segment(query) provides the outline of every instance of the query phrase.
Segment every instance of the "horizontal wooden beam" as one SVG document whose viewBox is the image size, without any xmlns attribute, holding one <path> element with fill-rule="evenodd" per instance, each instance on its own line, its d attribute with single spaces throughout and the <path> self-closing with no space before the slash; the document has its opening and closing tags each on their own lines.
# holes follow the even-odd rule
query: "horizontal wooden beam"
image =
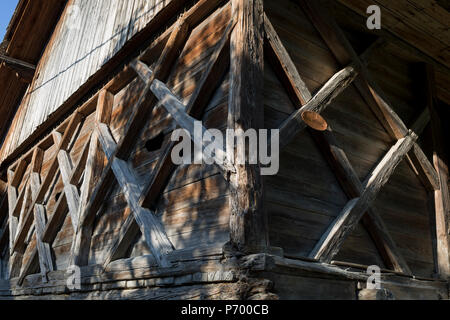
<svg viewBox="0 0 450 320">
<path fill-rule="evenodd" d="M 22 69 L 28 69 L 34 71 L 36 68 L 36 66 L 34 65 L 21 60 L 6 56 L 7 55 L 0 54 L 0 61 L 4 61 L 8 64 L 12 66 L 21 68 Z"/>
</svg>

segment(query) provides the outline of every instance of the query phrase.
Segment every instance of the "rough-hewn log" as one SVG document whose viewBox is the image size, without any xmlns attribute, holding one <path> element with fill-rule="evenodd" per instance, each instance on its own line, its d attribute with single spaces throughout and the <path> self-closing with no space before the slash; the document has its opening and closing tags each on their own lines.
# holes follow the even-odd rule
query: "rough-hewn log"
<svg viewBox="0 0 450 320">
<path fill-rule="evenodd" d="M 303 111 L 312 111 L 320 114 L 322 112 L 331 104 L 333 100 L 349 86 L 354 80 L 357 77 L 358 73 L 354 66 L 348 66 L 334 75 L 319 91 L 310 101 L 284 121 L 280 127 L 280 149 L 283 149 L 296 135 L 307 127 L 302 118 Z"/>
<path fill-rule="evenodd" d="M 231 35 L 231 57 L 229 103 L 228 112 L 228 128 L 244 132 L 249 129 L 261 129 L 264 125 L 264 115 L 262 102 L 264 83 L 264 16 L 262 0 L 232 0 L 232 15 L 237 20 L 237 24 Z M 269 245 L 267 212 L 263 208 L 263 184 L 260 165 L 238 164 L 235 173 L 230 174 L 230 242 L 232 247 L 240 251 L 249 252 L 255 251 L 259 252 L 267 249 Z M 237 163 L 238 154 L 235 149 L 233 163 Z"/>
<path fill-rule="evenodd" d="M 197 141 L 194 139 L 195 135 L 195 131 L 194 127 L 197 120 L 190 116 L 185 111 L 185 107 L 181 101 L 175 96 L 165 84 L 158 80 L 155 80 L 152 85 L 151 89 L 160 102 L 177 122 L 179 126 L 189 132 L 194 143 L 203 150 L 207 146 L 201 141 Z M 215 149 L 215 153 L 213 157 L 217 165 L 225 175 L 229 172 L 235 172 L 236 170 L 232 163 L 228 159 L 224 150 L 220 149 Z M 207 129 L 202 126 L 202 135 Z M 209 155 L 204 154 L 204 158 Z"/>
<path fill-rule="evenodd" d="M 299 108 L 308 102 L 313 97 L 302 79 L 283 44 L 266 14 L 264 14 L 264 24 L 265 34 L 264 53 L 269 60 L 277 75 L 286 88 L 293 103 Z"/>
<path fill-rule="evenodd" d="M 376 198 L 382 187 L 386 184 L 398 165 L 413 146 L 414 142 L 417 140 L 417 136 L 411 132 L 408 136 L 399 140 L 390 150 L 374 170 L 363 185 L 364 191 L 360 197 L 351 200 L 345 207 L 321 238 L 311 253 L 309 257 L 330 263 L 333 258 L 338 252 L 346 238 L 354 229 L 366 211 Z"/>
<path fill-rule="evenodd" d="M 330 126 L 325 132 L 319 132 L 311 130 L 311 132 L 321 150 L 337 177 L 344 191 L 350 199 L 360 197 L 363 193 L 363 187 L 356 172 L 347 157 L 345 153 L 339 145 Z M 396 271 L 402 272 L 406 274 L 412 274 L 410 269 L 389 233 L 383 221 L 377 211 L 373 208 L 369 208 L 367 212 L 361 220 L 374 241 L 386 265 Z"/>
<path fill-rule="evenodd" d="M 435 212 L 437 255 L 437 271 L 444 279 L 450 277 L 450 247 L 449 243 L 450 209 L 450 196 L 448 187 L 449 171 L 448 161 L 445 150 L 445 142 L 443 141 L 444 133 L 438 111 L 435 105 L 435 76 L 432 66 L 428 65 L 422 67 L 426 75 L 427 87 L 427 105 L 430 111 L 432 131 L 433 141 L 433 163 L 437 173 L 439 181 L 439 189 L 434 191 L 435 208 Z"/>
<path fill-rule="evenodd" d="M 117 146 L 115 141 L 106 124 L 98 123 L 97 128 L 100 142 L 109 161 L 112 161 L 112 168 L 117 180 L 123 191 L 124 196 L 141 231 L 145 241 L 158 262 L 160 266 L 169 266 L 166 256 L 169 252 L 173 251 L 173 247 L 165 232 L 161 223 L 150 210 L 139 207 L 139 198 L 142 191 L 135 173 L 130 163 L 118 158 L 114 158 L 114 153 Z"/>
<path fill-rule="evenodd" d="M 5 219 L 4 223 L 1 228 L 0 231 L 0 256 L 4 256 L 6 253 L 8 236 L 9 234 L 9 220 L 7 219 Z"/>
<path fill-rule="evenodd" d="M 299 74 L 267 16 L 265 16 L 265 23 L 266 37 L 265 50 L 272 64 L 276 67 L 278 71 L 277 75 L 282 79 L 288 92 L 291 92 L 296 95 L 292 97 L 294 104 L 301 106 L 302 100 L 311 100 L 311 94 L 304 84 Z M 343 151 L 338 149 L 331 132 L 322 134 L 316 133 L 315 136 L 327 159 L 335 170 L 345 191 L 350 198 L 359 196 L 362 191 L 362 186 L 356 174 L 350 164 Z M 409 269 L 398 251 L 383 222 L 379 216 L 374 212 L 370 210 L 368 215 L 363 216 L 363 222 L 374 240 L 387 265 L 394 269 L 403 271 L 409 274 Z M 383 45 L 383 41 L 377 41 L 363 53 L 361 57 L 369 57 L 373 51 Z M 358 184 L 360 188 L 355 188 Z"/>
<path fill-rule="evenodd" d="M 387 122 L 384 126 L 389 125 L 394 137 L 398 139 L 405 136 L 408 132 L 408 130 L 406 126 L 400 118 L 394 111 L 384 93 L 372 79 L 367 75 L 366 77 L 367 85 L 375 101 Z M 437 173 L 417 143 L 416 143 L 408 155 L 408 160 L 413 169 L 425 187 L 430 190 L 435 190 L 439 188 Z M 418 119 L 411 129 L 418 135 L 423 131 L 427 124 L 427 114 L 425 111 Z"/>
</svg>

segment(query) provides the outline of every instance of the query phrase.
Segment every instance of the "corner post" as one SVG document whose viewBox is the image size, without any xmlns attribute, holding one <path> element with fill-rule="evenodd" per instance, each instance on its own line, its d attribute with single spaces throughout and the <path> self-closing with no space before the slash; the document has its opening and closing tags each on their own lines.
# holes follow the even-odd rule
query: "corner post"
<svg viewBox="0 0 450 320">
<path fill-rule="evenodd" d="M 237 138 L 245 138 L 244 132 L 251 129 L 257 130 L 263 128 L 264 124 L 263 100 L 264 74 L 264 52 L 263 48 L 264 36 L 264 16 L 262 0 L 231 0 L 233 18 L 237 22 L 231 36 L 230 81 L 228 125 L 228 129 L 234 129 Z M 268 236 L 267 215 L 263 207 L 263 180 L 261 176 L 259 164 L 243 164 L 237 163 L 238 154 L 236 145 L 229 145 L 229 150 L 234 150 L 234 154 L 228 156 L 235 161 L 236 172 L 230 174 L 230 238 L 232 249 L 245 253 L 266 251 L 269 241 Z"/>
</svg>

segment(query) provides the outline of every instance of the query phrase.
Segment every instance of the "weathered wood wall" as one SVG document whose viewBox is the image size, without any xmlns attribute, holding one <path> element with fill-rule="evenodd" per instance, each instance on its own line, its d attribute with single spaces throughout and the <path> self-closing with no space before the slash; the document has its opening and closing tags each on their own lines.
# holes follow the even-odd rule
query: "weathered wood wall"
<svg viewBox="0 0 450 320">
<path fill-rule="evenodd" d="M 40 125 L 72 94 L 107 61 L 118 52 L 127 41 L 140 30 L 163 8 L 168 4 L 171 0 L 120 0 L 116 1 L 102 0 L 74 0 L 69 1 L 39 64 L 36 72 L 37 76 L 29 88 L 17 113 L 10 131 L 3 146 L 1 160 L 3 160 Z"/>
<path fill-rule="evenodd" d="M 371 236 L 361 223 L 347 239 L 334 262 L 360 267 L 358 273 L 346 272 L 332 265 L 306 259 L 349 199 L 315 141 L 311 131 L 306 130 L 298 135 L 281 154 L 279 175 L 264 177 L 264 207 L 268 211 L 270 246 L 283 248 L 285 257 L 245 257 L 241 266 L 225 255 L 221 248 L 230 240 L 230 188 L 217 167 L 204 165 L 187 165 L 176 168 L 153 208 L 175 250 L 167 256 L 178 263 L 166 269 L 158 265 L 143 236 L 139 232 L 121 259 L 105 265 L 128 217 L 133 214 L 125 193 L 114 178 L 112 187 L 93 223 L 93 230 L 87 262 L 83 269 L 87 294 L 73 294 L 73 298 L 129 298 L 224 297 L 236 288 L 227 282 L 237 282 L 235 271 L 247 275 L 247 269 L 268 272 L 257 276 L 272 280 L 275 286 L 262 292 L 268 295 L 270 291 L 282 298 L 356 299 L 359 282 L 365 280 L 364 265 L 377 265 L 388 270 Z M 55 267 L 50 273 L 47 292 L 35 290 L 43 284 L 37 263 L 32 270 L 27 270 L 36 253 L 39 240 L 33 226 L 25 232 L 25 254 L 3 255 L 0 276 L 0 294 L 10 295 L 8 285 L 13 286 L 14 294 L 25 298 L 27 294 L 64 294 L 63 272 L 69 267 L 74 236 L 73 226 L 67 205 L 62 205 L 66 186 L 59 171 L 52 168 L 59 147 L 58 136 L 68 129 L 68 119 L 38 145 L 44 151 L 40 176 L 42 181 L 52 170 L 58 172 L 45 195 L 46 222 L 53 221 L 56 214 L 65 218 L 60 225 L 51 225 L 56 237 L 51 241 L 51 252 Z M 375 205 L 414 276 L 433 277 L 436 271 L 436 239 L 431 196 L 407 163 L 403 161 L 377 198 Z M 386 131 L 352 84 L 334 101 L 323 114 L 354 168 L 359 179 L 363 182 L 396 141 Z M 264 9 L 309 90 L 314 94 L 342 67 L 298 3 L 290 0 L 265 0 Z M 231 4 L 223 2 L 221 7 L 193 29 L 184 45 L 177 55 L 166 84 L 181 101 L 187 103 L 197 87 L 230 22 Z M 416 64 L 398 56 L 395 47 L 389 46 L 370 58 L 369 70 L 407 126 L 411 126 L 425 107 L 422 78 L 416 74 Z M 137 7 L 118 6 L 121 14 L 113 18 L 105 16 L 105 29 L 118 30 L 112 23 L 126 20 L 126 32 L 111 43 L 86 59 L 86 72 L 80 75 L 75 63 L 71 81 L 65 74 L 46 90 L 28 95 L 16 121 L 30 121 L 25 114 L 32 113 L 34 104 L 43 102 L 45 112 L 57 106 L 93 73 L 133 34 Z M 146 118 L 151 119 L 134 143 L 134 147 L 128 160 L 131 169 L 136 172 L 138 185 L 145 186 L 151 177 L 175 126 L 173 119 L 162 105 L 158 104 Z M 264 119 L 266 128 L 276 128 L 299 107 L 293 104 L 270 60 L 266 59 L 264 68 Z M 119 83 L 127 83 L 115 91 L 108 89 L 113 96 L 111 121 L 108 125 L 115 140 L 120 141 L 126 133 L 127 124 L 136 110 L 136 105 L 145 85 L 133 72 L 134 79 L 114 78 Z M 96 95 L 77 110 L 83 119 L 77 127 L 67 149 L 71 163 L 74 167 L 82 157 L 96 125 L 95 108 L 99 108 Z M 30 151 L 9 168 L 9 186 L 16 188 L 11 194 L 25 200 L 18 207 L 18 225 L 22 225 L 32 202 L 29 180 L 33 162 Z M 401 285 L 390 283 L 388 287 L 399 298 L 449 298 L 446 281 L 414 280 L 404 274 L 395 280 L 409 288 L 421 283 L 409 294 Z M 227 75 L 219 80 L 220 85 L 200 118 L 206 127 L 226 129 L 231 76 Z M 359 25 L 346 20 L 342 12 L 336 10 L 335 15 L 359 54 L 371 43 Z M 63 57 L 67 38 L 60 38 L 62 48 L 52 41 L 41 65 L 43 71 Z M 160 52 L 169 37 L 164 32 L 145 60 L 151 69 L 157 69 Z M 8 210 L 3 202 L 0 206 L 0 240 L 7 239 Z M 8 269 L 13 263 L 21 265 L 16 275 L 26 275 L 23 292 L 16 276 L 8 283 Z M 109 163 L 104 156 L 103 166 L 95 168 L 94 187 L 101 181 L 101 170 Z M 420 142 L 431 161 L 431 149 L 426 146 L 430 133 L 429 127 Z M 82 188 L 83 176 L 73 183 L 77 192 Z M 130 77 L 130 68 L 119 73 L 125 78 Z M 211 289 L 213 282 L 227 285 Z M 64 89 L 62 97 L 55 93 L 59 87 Z M 59 29 L 55 34 L 64 37 L 68 36 Z M 89 5 L 107 3 L 92 1 Z M 103 38 L 100 33 L 91 40 Z M 58 207 L 63 207 L 64 213 L 58 212 Z"/>
<path fill-rule="evenodd" d="M 186 165 L 178 168 L 171 177 L 156 206 L 158 216 L 163 223 L 170 240 L 177 250 L 211 246 L 221 247 L 228 241 L 229 235 L 228 185 L 215 167 L 204 165 Z M 230 10 L 228 5 L 214 14 L 193 30 L 172 71 L 168 84 L 180 98 L 187 102 L 202 75 L 207 64 L 230 19 Z M 88 265 L 103 264 L 121 229 L 124 221 L 130 212 L 120 187 L 116 185 L 108 198 L 95 224 L 90 249 Z M 154 109 L 148 129 L 144 130 L 130 159 L 139 175 L 139 182 L 143 185 L 149 178 L 162 151 L 163 142 L 168 140 L 174 127 L 173 120 L 161 106 Z M 143 87 L 142 81 L 138 77 L 114 96 L 111 130 L 116 140 L 120 140 L 128 120 Z M 205 125 L 209 127 L 225 129 L 228 91 L 228 77 L 226 77 L 208 105 L 202 118 Z M 69 265 L 73 235 L 71 216 L 67 214 L 65 220 L 52 245 L 56 270 L 66 270 Z M 91 113 L 79 126 L 69 147 L 72 164 L 77 163 L 95 126 L 95 114 Z M 49 222 L 56 210 L 60 197 L 64 196 L 64 185 L 61 175 L 57 174 L 53 184 L 46 196 L 46 209 Z M 56 156 L 57 144 L 50 144 L 45 151 L 41 174 L 42 180 L 47 175 L 51 161 Z M 145 242 L 138 237 L 128 254 L 132 257 L 151 254 Z M 27 243 L 27 248 L 22 261 L 22 272 L 36 247 L 35 233 Z M 146 143 L 162 136 L 160 144 L 149 150 Z M 28 180 L 24 178 L 18 189 L 18 195 L 24 190 Z M 28 176 L 31 165 L 28 165 L 23 177 Z M 100 178 L 101 170 L 96 177 L 97 183 Z M 77 187 L 81 188 L 81 178 Z"/>
<path fill-rule="evenodd" d="M 294 257 L 307 256 L 332 222 L 349 200 L 337 180 L 335 174 L 329 166 L 310 134 L 304 131 L 281 154 L 279 175 L 266 178 L 266 203 L 269 213 L 271 245 L 283 248 L 286 254 Z M 427 191 L 410 167 L 404 160 L 377 199 L 375 206 L 385 221 L 391 234 L 414 274 L 431 277 L 434 272 L 433 241 L 432 226 Z M 362 182 L 392 146 L 393 141 L 354 87 L 350 86 L 322 115 L 333 129 L 338 140 Z M 265 10 L 310 91 L 315 92 L 341 68 L 325 43 L 299 5 L 291 0 L 265 1 Z M 369 70 L 393 103 L 395 110 L 407 125 L 411 125 L 426 107 L 419 89 L 421 79 L 414 71 L 416 66 L 395 56 L 395 47 L 373 55 L 369 65 Z M 267 128 L 277 128 L 295 109 L 288 95 L 268 61 L 265 63 L 265 74 L 265 95 L 265 117 Z M 383 267 L 383 262 L 368 232 L 360 224 L 346 241 L 336 260 Z M 341 15 L 340 24 L 347 25 L 348 35 L 354 46 L 362 52 L 370 42 L 370 36 L 365 36 L 361 24 L 349 29 L 349 22 Z"/>
</svg>

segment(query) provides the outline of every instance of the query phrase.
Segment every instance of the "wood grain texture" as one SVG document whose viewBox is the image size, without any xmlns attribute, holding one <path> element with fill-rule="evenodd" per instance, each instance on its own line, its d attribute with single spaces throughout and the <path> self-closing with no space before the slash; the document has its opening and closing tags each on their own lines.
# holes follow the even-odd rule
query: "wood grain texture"
<svg viewBox="0 0 450 320">
<path fill-rule="evenodd" d="M 391 149 L 373 171 L 366 181 L 363 185 L 364 191 L 360 197 L 351 200 L 344 208 L 341 213 L 331 225 L 311 253 L 309 257 L 325 261 L 330 262 L 337 253 L 344 240 L 359 221 L 364 213 L 376 198 L 382 187 L 386 184 L 396 168 L 403 159 L 406 154 L 413 146 L 414 141 L 418 139 L 412 131 L 407 137 L 400 140 Z"/>
<path fill-rule="evenodd" d="M 434 191 L 435 205 L 435 215 L 437 246 L 437 270 L 441 277 L 448 278 L 450 274 L 450 262 L 449 233 L 450 219 L 449 215 L 450 209 L 450 196 L 448 186 L 449 173 L 448 162 L 445 151 L 445 143 L 443 140 L 444 135 L 441 120 L 435 104 L 435 99 L 436 95 L 434 69 L 429 65 L 422 66 L 426 78 L 426 89 L 427 105 L 430 111 L 432 131 L 433 147 L 433 163 L 439 179 L 439 184 L 440 188 Z"/>
<path fill-rule="evenodd" d="M 215 51 L 211 57 L 205 72 L 201 80 L 197 85 L 197 89 L 193 94 L 186 108 L 186 114 L 198 119 L 202 114 L 218 85 L 229 65 L 229 44 L 230 36 L 234 23 L 230 21 L 220 42 L 216 46 Z M 160 157 L 148 185 L 145 187 L 140 199 L 140 204 L 146 208 L 150 208 L 158 196 L 167 181 L 169 175 L 175 167 L 170 157 L 172 150 L 176 143 L 170 142 L 165 148 L 163 153 Z"/>
<path fill-rule="evenodd" d="M 354 66 L 349 66 L 338 72 L 327 82 L 311 100 L 282 123 L 280 127 L 280 149 L 283 149 L 296 135 L 307 127 L 301 116 L 304 111 L 312 111 L 319 114 L 325 110 L 339 94 L 341 94 L 353 81 L 357 77 L 358 73 Z"/>
<path fill-rule="evenodd" d="M 160 221 L 158 221 L 153 212 L 141 207 L 138 200 L 142 191 L 134 171 L 130 164 L 120 159 L 112 157 L 117 146 L 106 124 L 98 124 L 99 138 L 104 151 L 109 161 L 112 161 L 112 168 L 117 180 L 123 191 L 127 202 L 140 229 L 144 237 L 147 244 L 161 266 L 169 266 L 165 256 L 174 249 L 166 235 Z"/>
<path fill-rule="evenodd" d="M 25 249 L 24 242 L 28 232 L 31 227 L 33 220 L 33 212 L 35 204 L 43 204 L 43 200 L 47 192 L 51 182 L 58 169 L 58 162 L 57 155 L 55 155 L 51 162 L 49 171 L 48 172 L 40 187 L 39 191 L 36 198 L 33 201 L 29 209 L 24 216 L 22 225 L 18 231 L 13 247 L 14 251 L 18 251 L 21 252 Z M 58 150 L 66 150 L 75 133 L 76 130 L 82 120 L 83 116 L 77 112 L 73 114 L 61 140 L 58 144 Z"/>
<path fill-rule="evenodd" d="M 332 52 L 341 65 L 346 65 L 351 62 L 361 67 L 361 72 L 362 76 L 355 80 L 355 85 L 358 90 L 366 102 L 391 136 L 395 139 L 400 139 L 408 133 L 408 129 L 402 120 L 393 110 L 386 96 L 379 87 L 373 80 L 364 64 L 358 56 L 343 32 L 331 16 L 319 8 L 318 3 L 301 0 L 300 3 Z M 429 175 L 431 166 L 426 158 L 417 156 L 415 152 L 411 152 L 409 156 L 412 168 L 415 168 L 414 163 L 419 164 L 419 168 L 416 172 L 427 189 L 430 185 L 434 190 L 437 186 L 434 174 Z M 420 148 L 417 145 L 416 149 Z"/>
<path fill-rule="evenodd" d="M 265 43 L 265 53 L 267 57 L 276 71 L 276 73 L 280 78 L 281 82 L 285 84 L 285 88 L 287 88 L 293 103 L 299 107 L 304 105 L 311 100 L 312 96 L 306 85 L 300 76 L 296 68 L 284 46 L 266 14 L 264 15 Z"/>
<path fill-rule="evenodd" d="M 363 193 L 363 187 L 353 167 L 347 157 L 345 153 L 339 145 L 330 127 L 327 131 L 321 132 L 311 131 L 320 148 L 332 167 L 341 185 L 350 199 L 360 197 Z M 412 274 L 410 269 L 389 233 L 387 228 L 377 211 L 373 208 L 369 208 L 366 215 L 361 219 L 374 240 L 385 262 L 388 266 L 396 271 L 404 272 L 406 274 Z"/>
<path fill-rule="evenodd" d="M 236 26 L 231 35 L 231 71 L 228 111 L 228 128 L 236 130 L 259 129 L 263 127 L 264 115 L 260 108 L 263 95 L 264 33 L 264 19 L 263 4 L 261 0 L 248 1 L 232 0 L 232 13 L 237 22 Z M 230 238 L 232 248 L 241 251 L 255 251 L 265 250 L 269 246 L 268 231 L 268 220 L 263 205 L 263 184 L 259 165 L 242 164 L 236 166 L 236 172 L 230 175 Z M 233 155 L 237 158 L 237 151 Z M 235 158 L 233 163 L 238 163 Z"/>
</svg>

